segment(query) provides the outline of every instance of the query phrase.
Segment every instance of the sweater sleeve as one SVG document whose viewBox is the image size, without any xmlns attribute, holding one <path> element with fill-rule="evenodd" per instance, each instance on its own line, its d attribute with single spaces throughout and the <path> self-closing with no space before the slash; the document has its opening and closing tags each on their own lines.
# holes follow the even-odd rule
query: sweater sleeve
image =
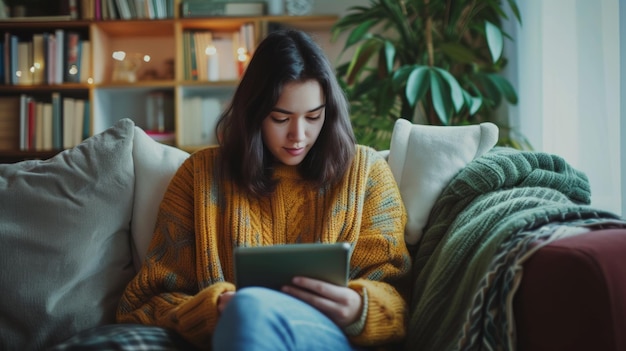
<svg viewBox="0 0 626 351">
<path fill-rule="evenodd" d="M 406 212 L 393 176 L 385 160 L 374 154 L 373 163 L 368 176 L 359 236 L 352 255 L 352 278 L 348 286 L 359 292 L 366 288 L 368 296 L 367 316 L 363 331 L 358 335 L 350 336 L 351 341 L 359 345 L 368 346 L 401 342 L 406 333 L 407 313 L 407 303 L 411 261 L 404 239 L 404 227 L 406 223 Z"/>
<path fill-rule="evenodd" d="M 174 330 L 198 347 L 206 348 L 218 319 L 217 301 L 222 292 L 235 290 L 234 284 L 226 282 L 217 282 L 202 288 L 198 281 L 196 262 L 196 245 L 194 229 L 193 162 L 188 159 L 177 172 L 170 183 L 161 204 L 153 238 L 143 266 L 126 288 L 119 305 L 117 313 L 117 322 L 128 323 L 137 323 L 160 326 Z"/>
</svg>

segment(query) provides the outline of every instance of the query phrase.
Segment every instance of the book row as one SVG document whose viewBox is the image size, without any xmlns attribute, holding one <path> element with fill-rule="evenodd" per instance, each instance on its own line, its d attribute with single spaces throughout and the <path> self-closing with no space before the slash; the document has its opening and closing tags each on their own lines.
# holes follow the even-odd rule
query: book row
<svg viewBox="0 0 626 351">
<path fill-rule="evenodd" d="M 183 98 L 183 105 L 185 109 L 185 116 L 183 122 L 180 127 L 180 137 L 179 144 L 187 146 L 191 146 L 214 145 L 218 143 L 215 129 L 220 116 L 223 111 L 223 102 L 216 98 L 197 96 Z"/>
<path fill-rule="evenodd" d="M 142 19 L 165 19 L 174 17 L 174 0 L 70 0 L 75 2 L 80 1 L 79 3 L 74 3 L 75 7 L 70 6 L 70 11 L 76 11 L 71 15 L 74 19 L 78 18 L 78 13 L 80 13 L 80 18 L 89 20 Z"/>
<path fill-rule="evenodd" d="M 6 5 L 5 17 L 0 14 L 0 21 L 51 21 L 94 20 L 166 19 L 174 17 L 175 0 L 56 0 L 50 4 L 49 0 L 32 0 L 28 1 L 17 1 L 9 2 L 10 7 Z M 5 4 L 0 0 L 0 7 Z M 16 10 L 11 10 L 12 6 Z M 6 16 L 10 12 L 10 17 Z"/>
<path fill-rule="evenodd" d="M 183 32 L 183 52 L 184 62 L 183 67 L 185 80 L 202 81 L 227 81 L 239 79 L 248 63 L 255 48 L 255 31 L 253 23 L 246 23 L 241 26 L 239 30 L 230 32 L 224 31 L 196 30 L 187 30 Z"/>
<path fill-rule="evenodd" d="M 84 99 L 62 96 L 57 92 L 53 92 L 50 100 L 44 100 L 25 94 L 9 97 L 0 97 L 0 149 L 18 149 L 24 151 L 41 151 L 66 149 L 77 145 L 90 135 L 90 102 Z"/>
<path fill-rule="evenodd" d="M 75 83 L 88 83 L 91 76 L 91 42 L 87 39 L 83 38 L 81 32 L 63 29 L 55 29 L 54 31 L 19 35 L 8 32 L 4 33 L 0 42 L 0 82 L 9 85 L 29 85 Z"/>
</svg>

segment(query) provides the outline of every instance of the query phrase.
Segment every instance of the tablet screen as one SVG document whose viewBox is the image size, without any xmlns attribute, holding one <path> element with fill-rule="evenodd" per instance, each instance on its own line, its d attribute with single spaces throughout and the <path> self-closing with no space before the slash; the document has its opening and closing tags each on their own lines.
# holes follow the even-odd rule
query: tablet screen
<svg viewBox="0 0 626 351">
<path fill-rule="evenodd" d="M 351 244 L 347 243 L 307 243 L 303 244 L 291 244 L 251 247 L 239 247 L 234 250 L 236 284 L 239 289 L 249 286 L 261 286 L 279 290 L 283 285 L 290 284 L 292 278 L 296 276 L 303 276 L 318 279 L 342 286 L 346 286 L 348 281 L 351 250 Z"/>
</svg>

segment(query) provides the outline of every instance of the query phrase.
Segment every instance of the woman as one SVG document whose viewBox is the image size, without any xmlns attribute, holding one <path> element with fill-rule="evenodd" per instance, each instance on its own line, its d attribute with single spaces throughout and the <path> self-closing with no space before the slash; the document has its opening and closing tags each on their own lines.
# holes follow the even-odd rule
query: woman
<svg viewBox="0 0 626 351">
<path fill-rule="evenodd" d="M 154 235 L 144 266 L 125 291 L 117 313 L 118 322 L 156 325 L 173 330 L 199 348 L 219 350 L 354 350 L 400 342 L 405 335 L 407 283 L 410 260 L 403 238 L 406 215 L 396 184 L 386 163 L 373 149 L 356 145 L 350 122 L 346 100 L 335 78 L 332 67 L 319 46 L 302 31 L 288 30 L 270 33 L 259 45 L 235 93 L 231 103 L 218 122 L 219 146 L 203 149 L 191 155 L 174 176 L 162 201 Z M 253 246 L 305 242 L 350 242 L 353 246 L 349 285 L 342 287 L 304 277 L 296 277 L 291 284 L 278 291 L 262 288 L 248 288 L 238 291 L 234 284 L 233 249 L 238 246 Z"/>
</svg>

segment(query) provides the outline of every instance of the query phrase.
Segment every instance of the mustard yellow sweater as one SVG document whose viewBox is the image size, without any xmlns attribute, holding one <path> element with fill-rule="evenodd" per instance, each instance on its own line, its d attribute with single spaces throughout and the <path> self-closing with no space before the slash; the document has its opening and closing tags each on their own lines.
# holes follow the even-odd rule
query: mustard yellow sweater
<svg viewBox="0 0 626 351">
<path fill-rule="evenodd" d="M 270 197 L 260 199 L 248 196 L 230 182 L 219 183 L 213 173 L 219 148 L 208 148 L 192 154 L 179 169 L 169 185 L 161 205 L 152 242 L 142 269 L 127 287 L 119 305 L 117 316 L 119 322 L 149 324 L 174 329 L 192 343 L 205 349 L 209 348 L 212 333 L 218 320 L 217 302 L 219 295 L 227 291 L 235 291 L 233 265 L 233 247 L 244 245 L 265 245 L 302 242 L 355 242 L 352 258 L 349 287 L 357 291 L 367 289 L 368 305 L 366 324 L 360 335 L 349 337 L 357 345 L 383 345 L 404 338 L 407 314 L 406 289 L 410 266 L 410 258 L 403 239 L 406 214 L 397 186 L 385 160 L 373 149 L 357 145 L 356 157 L 340 184 L 330 189 L 316 189 L 300 177 L 295 167 L 279 166 L 274 174 L 281 182 Z"/>
</svg>

